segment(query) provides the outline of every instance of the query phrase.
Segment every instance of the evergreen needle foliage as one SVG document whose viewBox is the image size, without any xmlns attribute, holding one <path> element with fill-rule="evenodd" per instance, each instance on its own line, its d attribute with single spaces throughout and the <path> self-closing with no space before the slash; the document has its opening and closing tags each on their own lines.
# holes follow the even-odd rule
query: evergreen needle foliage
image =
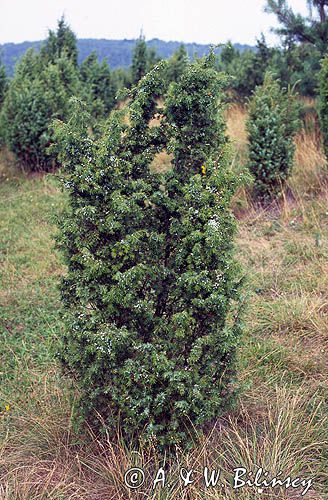
<svg viewBox="0 0 328 500">
<path fill-rule="evenodd" d="M 51 142 L 51 134 L 49 127 L 54 118 L 65 118 L 68 114 L 69 98 L 76 90 L 78 85 L 71 62 L 64 56 L 54 64 L 50 63 L 44 66 L 38 55 L 28 51 L 17 68 L 16 74 L 7 91 L 1 111 L 1 127 L 7 145 L 24 167 L 29 170 L 46 170 L 54 165 L 54 158 L 48 154 L 47 149 Z"/>
<path fill-rule="evenodd" d="M 0 128 L 5 141 L 10 150 L 14 153 L 22 166 L 29 170 L 46 170 L 55 166 L 53 156 L 47 151 L 52 139 L 50 125 L 54 119 L 64 119 L 68 118 L 69 98 L 73 95 L 80 93 L 80 84 L 76 64 L 77 53 L 75 37 L 63 19 L 59 20 L 57 33 L 50 31 L 48 39 L 38 55 L 32 49 L 28 50 L 15 68 L 15 74 L 5 95 L 0 116 Z"/>
<path fill-rule="evenodd" d="M 1 57 L 0 60 L 0 112 L 3 103 L 8 86 L 8 81 L 5 69 L 5 67 L 2 62 Z M 3 123 L 1 123 L 1 118 L 0 121 L 0 146 L 3 145 L 5 132 Z"/>
<path fill-rule="evenodd" d="M 136 84 L 147 72 L 147 47 L 144 36 L 141 34 L 134 48 L 131 68 L 131 76 L 132 84 Z"/>
<path fill-rule="evenodd" d="M 3 102 L 6 90 L 7 90 L 8 82 L 7 78 L 4 63 L 3 65 L 2 61 L 0 57 L 0 109 Z"/>
<path fill-rule="evenodd" d="M 328 53 L 321 62 L 321 70 L 319 75 L 320 105 L 320 115 L 321 127 L 323 136 L 323 140 L 326 157 L 328 159 Z"/>
<path fill-rule="evenodd" d="M 85 100 L 89 103 L 89 107 L 92 115 L 97 118 L 107 117 L 109 113 L 113 108 L 115 104 L 115 99 L 117 88 L 113 80 L 112 74 L 106 60 L 103 60 L 100 64 L 96 53 L 92 52 L 83 62 L 80 67 L 80 76 L 85 88 Z"/>
<path fill-rule="evenodd" d="M 69 207 L 62 218 L 60 245 L 66 256 L 69 271 L 62 284 L 62 294 L 66 309 L 66 327 L 60 352 L 63 364 L 76 379 L 81 392 L 80 416 L 96 424 L 100 413 L 103 425 L 113 432 L 120 418 L 124 438 L 139 440 L 155 439 L 161 449 L 176 445 L 191 445 L 194 432 L 227 409 L 234 399 L 233 381 L 235 352 L 240 332 L 240 270 L 233 256 L 233 238 L 236 224 L 228 206 L 237 183 L 229 168 L 230 156 L 221 113 L 221 91 L 225 80 L 214 68 L 213 55 L 187 67 L 178 83 L 171 86 L 163 110 L 158 109 L 157 102 L 165 84 L 166 64 L 160 64 L 140 80 L 130 94 L 128 126 L 120 111 L 112 113 L 103 137 L 94 139 L 88 135 L 88 116 L 77 102 L 74 114 L 68 124 L 56 123 L 56 133 L 59 158 L 65 168 L 64 184 L 69 194 Z M 172 169 L 164 175 L 151 171 L 151 161 L 165 146 L 173 153 Z M 150 122 L 162 112 L 159 125 L 150 127 Z"/>
<path fill-rule="evenodd" d="M 182 43 L 177 50 L 168 61 L 167 70 L 167 78 L 168 82 L 177 82 L 182 74 L 186 68 L 189 58 L 185 47 Z"/>
<path fill-rule="evenodd" d="M 295 99 L 295 95 L 289 90 L 287 91 L 281 88 L 279 82 L 268 72 L 265 76 L 263 85 L 257 87 L 249 103 L 249 117 L 247 123 L 247 129 L 249 137 L 249 168 L 255 179 L 254 186 L 254 192 L 257 197 L 263 200 L 270 200 L 279 191 L 290 174 L 292 169 L 295 146 L 293 141 L 294 135 L 298 127 L 298 110 Z"/>
</svg>

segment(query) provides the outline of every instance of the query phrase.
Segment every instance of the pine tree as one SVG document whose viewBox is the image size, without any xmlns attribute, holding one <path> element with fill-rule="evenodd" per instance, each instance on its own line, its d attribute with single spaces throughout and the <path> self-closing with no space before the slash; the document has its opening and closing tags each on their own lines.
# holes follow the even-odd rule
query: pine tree
<svg viewBox="0 0 328 500">
<path fill-rule="evenodd" d="M 281 27 L 275 30 L 280 35 L 284 38 L 291 38 L 296 41 L 303 43 L 308 43 L 315 46 L 322 55 L 328 50 L 328 0 L 308 0 L 309 16 L 304 17 L 299 14 L 295 14 L 290 6 L 288 5 L 287 0 L 267 0 L 266 12 L 275 14 L 281 26 Z"/>
<path fill-rule="evenodd" d="M 266 73 L 263 85 L 257 87 L 249 104 L 249 117 L 247 123 L 247 129 L 249 136 L 249 168 L 254 177 L 254 191 L 256 196 L 264 201 L 268 201 L 280 191 L 291 172 L 295 147 L 293 138 L 298 126 L 298 110 L 295 100 L 295 96 L 291 92 L 281 88 L 279 82 L 273 78 L 272 74 Z"/>
<path fill-rule="evenodd" d="M 68 124 L 58 124 L 56 128 L 59 156 L 66 172 L 64 183 L 69 194 L 69 207 L 62 219 L 60 244 L 66 256 L 69 271 L 62 284 L 67 326 L 60 351 L 63 364 L 75 377 L 81 390 L 80 413 L 94 423 L 100 413 L 106 427 L 113 432 L 120 418 L 122 435 L 127 439 L 144 440 L 155 438 L 160 447 L 191 443 L 190 420 L 198 428 L 224 411 L 231 402 L 235 351 L 240 329 L 238 309 L 239 271 L 233 256 L 233 239 L 235 223 L 228 206 L 236 183 L 229 167 L 229 146 L 224 134 L 224 125 L 220 107 L 221 77 L 214 68 L 213 57 L 189 66 L 178 82 L 170 89 L 160 125 L 150 126 L 152 119 L 160 113 L 157 102 L 165 83 L 165 65 L 161 64 L 146 75 L 130 93 L 129 125 L 118 111 L 111 114 L 103 138 L 93 139 L 88 134 L 88 118 L 79 107 Z M 171 173 L 162 174 L 151 171 L 151 161 L 167 144 L 174 157 Z"/>
<path fill-rule="evenodd" d="M 294 12 L 287 0 L 267 0 L 266 12 L 275 14 L 280 26 L 274 30 L 281 37 L 283 48 L 282 57 L 276 59 L 276 62 L 281 62 L 274 69 L 275 73 L 287 84 L 293 85 L 297 84 L 297 88 L 300 94 L 306 96 L 317 97 L 318 83 L 318 75 L 320 68 L 320 59 L 324 56 L 328 49 L 328 0 L 307 0 L 308 16 L 303 16 Z"/>
<path fill-rule="evenodd" d="M 320 97 L 319 106 L 321 127 L 323 138 L 324 148 L 327 160 L 328 158 L 328 54 L 321 60 L 321 68 L 319 76 L 319 99 Z"/>
</svg>

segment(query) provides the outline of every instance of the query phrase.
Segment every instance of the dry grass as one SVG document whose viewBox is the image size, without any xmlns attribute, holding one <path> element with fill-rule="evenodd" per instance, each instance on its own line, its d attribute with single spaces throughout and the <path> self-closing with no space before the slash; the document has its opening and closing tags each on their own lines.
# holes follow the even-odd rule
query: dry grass
<svg viewBox="0 0 328 500">
<path fill-rule="evenodd" d="M 3 499 L 43 498 L 116 499 L 136 498 L 177 499 L 203 498 L 224 499 L 242 498 L 248 500 L 261 497 L 257 487 L 247 487 L 238 494 L 232 489 L 233 468 L 242 466 L 253 472 L 260 466 L 266 471 L 270 471 L 270 479 L 283 470 L 284 476 L 311 478 L 315 477 L 317 482 L 327 479 L 320 460 L 324 445 L 324 419 L 320 391 L 304 383 L 292 396 L 288 388 L 276 387 L 264 394 L 262 388 L 257 388 L 241 405 L 237 412 L 219 420 L 207 437 L 200 438 L 200 442 L 193 452 L 177 455 L 176 459 L 160 459 L 153 448 L 129 451 L 120 440 L 105 436 L 99 439 L 89 430 L 84 438 L 84 443 L 76 442 L 70 421 L 69 406 L 63 407 L 63 396 L 57 388 L 55 401 L 58 406 L 47 404 L 42 415 L 21 415 L 13 419 L 12 425 L 15 431 L 6 436 L 0 453 L 1 491 Z M 139 490 L 129 490 L 124 483 L 124 474 L 131 467 L 142 467 L 145 473 L 145 482 Z M 215 488 L 204 488 L 203 473 L 205 465 L 211 470 L 221 470 L 220 484 Z M 153 481 L 160 466 L 166 470 L 167 487 L 162 490 L 159 486 L 153 491 Z M 181 468 L 192 469 L 195 482 L 185 488 L 178 473 Z M 267 491 L 266 498 L 292 498 L 291 491 L 277 488 Z M 316 485 L 314 480 L 311 498 L 323 498 L 315 491 Z"/>
<path fill-rule="evenodd" d="M 237 149 L 245 151 L 247 147 L 247 134 L 245 126 L 247 115 L 246 108 L 242 106 L 235 104 L 231 104 L 227 109 L 225 114 L 226 118 L 227 126 L 227 132 L 229 136 L 234 143 Z"/>
<path fill-rule="evenodd" d="M 297 135 L 295 141 L 296 146 L 295 157 L 295 169 L 294 174 L 291 179 L 290 186 L 298 198 L 306 193 L 312 195 L 327 189 L 327 182 L 328 180 L 324 168 L 326 161 L 321 145 L 321 138 L 317 128 L 316 128 L 306 132 L 303 128 Z"/>
<path fill-rule="evenodd" d="M 104 436 L 100 439 L 88 430 L 82 443 L 77 441 L 72 429 L 68 401 L 63 407 L 63 395 L 58 388 L 51 404 L 48 400 L 41 415 L 22 414 L 17 417 L 12 417 L 11 428 L 3 442 L 0 455 L 1 491 L 3 499 L 47 498 L 112 499 L 141 498 L 172 499 L 229 499 L 240 498 L 248 500 L 261 497 L 257 487 L 247 487 L 238 492 L 231 487 L 235 468 L 242 467 L 254 472 L 260 467 L 270 472 L 270 479 L 283 470 L 284 477 L 314 478 L 310 498 L 324 498 L 317 492 L 318 484 L 328 479 L 321 460 L 325 444 L 325 421 L 327 417 L 323 412 L 320 390 L 303 383 L 292 395 L 288 387 L 275 387 L 263 393 L 262 386 L 255 389 L 240 406 L 238 412 L 220 419 L 206 437 L 201 437 L 198 446 L 190 453 L 178 453 L 175 459 L 160 459 L 154 448 L 130 450 L 116 437 Z M 124 483 L 125 472 L 132 467 L 142 467 L 145 473 L 145 482 L 139 490 L 129 490 Z M 204 488 L 203 471 L 206 466 L 211 470 L 221 471 L 220 484 L 214 488 Z M 282 488 L 266 489 L 265 498 L 299 498 L 302 488 L 295 492 Z M 194 484 L 184 487 L 179 474 L 182 468 L 193 469 Z M 165 469 L 167 485 L 163 490 L 159 485 L 153 490 L 156 473 L 161 466 Z M 44 398 L 49 398 L 49 393 L 43 393 Z"/>
<path fill-rule="evenodd" d="M 239 192 L 235 201 L 240 219 L 237 246 L 238 255 L 247 273 L 249 302 L 244 340 L 239 353 L 239 380 L 243 390 L 237 410 L 220 418 L 189 454 L 177 451 L 176 457 L 161 459 L 152 447 L 132 450 L 121 440 L 119 430 L 116 436 L 95 436 L 89 428 L 82 437 L 72 426 L 74 395 L 61 376 L 50 349 L 61 329 L 57 280 L 63 269 L 58 256 L 53 250 L 51 236 L 53 229 L 52 216 L 65 203 L 52 177 L 29 179 L 7 168 L 7 160 L 0 165 L 0 210 L 2 229 L 0 239 L 2 281 L 0 321 L 3 331 L 0 341 L 0 496 L 1 500 L 48 499 L 183 499 L 235 499 L 252 500 L 257 498 L 300 499 L 302 489 L 265 489 L 262 493 L 257 486 L 234 490 L 232 486 L 233 468 L 242 466 L 254 472 L 259 466 L 270 472 L 270 478 L 281 471 L 283 476 L 314 478 L 306 499 L 327 499 L 328 470 L 327 385 L 328 301 L 328 203 L 327 174 L 317 131 L 308 127 L 296 137 L 295 167 L 286 194 L 276 206 L 265 209 L 254 205 L 246 188 Z M 246 152 L 245 110 L 236 106 L 227 111 L 228 129 L 236 148 L 235 164 L 244 160 Z M 140 489 L 130 490 L 124 485 L 124 474 L 130 466 L 144 467 L 146 481 Z M 202 474 L 204 466 L 221 471 L 219 486 L 205 489 Z M 161 465 L 167 473 L 167 487 L 153 489 L 154 475 Z M 193 469 L 195 482 L 185 488 L 179 477 L 180 467 Z M 169 161 L 164 154 L 156 157 L 154 169 L 166 169 Z M 5 411 L 5 404 L 11 404 L 10 411 Z"/>
<path fill-rule="evenodd" d="M 173 157 L 172 154 L 168 154 L 166 151 L 162 151 L 156 155 L 150 166 L 150 170 L 161 173 L 161 172 L 165 172 L 171 169 L 172 167 L 172 161 Z"/>
</svg>

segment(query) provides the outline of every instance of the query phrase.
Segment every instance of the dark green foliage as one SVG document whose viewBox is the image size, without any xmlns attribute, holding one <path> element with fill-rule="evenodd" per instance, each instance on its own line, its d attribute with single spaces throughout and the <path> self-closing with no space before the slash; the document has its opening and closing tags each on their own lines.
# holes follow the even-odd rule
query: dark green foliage
<svg viewBox="0 0 328 500">
<path fill-rule="evenodd" d="M 28 49 L 15 68 L 15 76 L 14 74 L 15 79 L 23 79 L 25 78 L 32 79 L 39 75 L 44 67 L 43 61 L 36 52 L 32 49 Z"/>
<path fill-rule="evenodd" d="M 328 15 L 327 11 L 328 5 L 328 0 L 308 0 L 309 13 L 309 17 L 303 17 L 299 14 L 295 14 L 288 4 L 288 0 L 267 0 L 267 12 L 275 14 L 281 26 L 276 32 L 284 38 L 290 39 L 291 38 L 296 41 L 304 43 L 308 43 L 315 46 L 322 55 L 328 50 Z"/>
<path fill-rule="evenodd" d="M 276 54 L 275 60 L 271 68 L 279 77 L 283 81 L 293 86 L 296 82 L 298 90 L 301 95 L 316 97 L 317 93 L 318 82 L 317 78 L 320 67 L 320 59 L 327 52 L 328 46 L 328 0 L 307 0 L 309 15 L 304 17 L 299 14 L 295 14 L 289 5 L 287 0 L 267 0 L 266 12 L 275 14 L 280 25 L 275 31 L 281 36 L 283 43 L 283 50 Z"/>
<path fill-rule="evenodd" d="M 58 22 L 58 24 L 56 32 L 49 30 L 48 37 L 45 43 L 41 49 L 41 54 L 44 59 L 48 62 L 54 63 L 57 59 L 62 57 L 64 54 L 70 60 L 75 67 L 77 66 L 78 57 L 77 42 L 76 36 L 70 28 L 66 23 L 63 16 Z"/>
<path fill-rule="evenodd" d="M 1 57 L 0 59 L 0 109 L 3 102 L 6 90 L 7 90 L 8 82 L 6 73 L 5 68 L 2 62 Z"/>
<path fill-rule="evenodd" d="M 35 53 L 32 49 L 27 51 L 16 67 L 14 76 L 5 97 L 0 116 L 0 125 L 1 133 L 7 145 L 14 153 L 22 166 L 30 170 L 45 170 L 55 166 L 55 158 L 48 150 L 52 137 L 49 127 L 54 119 L 65 119 L 68 114 L 70 96 L 82 94 L 77 67 L 77 52 L 75 36 L 62 18 L 58 23 L 58 27 L 56 33 L 49 31 L 49 37 L 39 53 Z"/>
<path fill-rule="evenodd" d="M 319 109 L 320 113 L 321 131 L 322 129 L 323 140 L 326 157 L 328 158 L 328 53 L 322 60 L 321 63 L 321 68 L 319 76 L 320 105 Z"/>
<path fill-rule="evenodd" d="M 238 58 L 240 55 L 239 51 L 235 48 L 231 41 L 228 41 L 223 47 L 220 53 L 219 59 L 221 64 L 226 68 L 234 61 L 234 59 Z"/>
<path fill-rule="evenodd" d="M 45 65 L 40 56 L 29 50 L 21 61 L 17 68 L 15 76 L 10 85 L 5 97 L 1 111 L 0 120 L 5 142 L 14 153 L 22 166 L 30 170 L 47 169 L 54 166 L 54 158 L 45 151 L 51 141 L 51 134 L 49 130 L 49 126 L 54 118 L 66 118 L 68 111 L 68 103 L 69 97 L 78 91 L 78 81 L 76 72 L 71 62 L 64 56 L 58 59 L 55 64 L 50 63 Z"/>
<path fill-rule="evenodd" d="M 130 84 L 134 85 L 149 71 L 161 60 L 157 55 L 155 47 L 147 47 L 147 45 L 144 36 L 141 34 L 135 45 L 133 52 L 132 61 L 130 71 Z"/>
<path fill-rule="evenodd" d="M 290 174 L 293 165 L 294 147 L 293 138 L 298 126 L 298 113 L 294 94 L 281 88 L 278 81 L 269 73 L 267 73 L 262 86 L 257 87 L 249 104 L 249 115 L 247 126 L 249 137 L 249 168 L 255 179 L 254 187 L 255 195 L 259 198 L 265 200 L 271 199 L 280 189 Z"/>
<path fill-rule="evenodd" d="M 185 70 L 188 63 L 188 55 L 185 47 L 182 43 L 179 48 L 172 56 L 168 61 L 167 70 L 167 78 L 168 82 L 177 82 Z"/>
<path fill-rule="evenodd" d="M 316 45 L 311 43 L 295 41 L 295 37 L 290 34 L 283 39 L 283 44 L 281 48 L 275 47 L 276 48 L 268 47 L 263 34 L 257 41 L 256 50 L 248 50 L 240 52 L 229 42 L 223 47 L 218 59 L 218 68 L 232 76 L 230 87 L 232 97 L 236 100 L 244 100 L 251 95 L 255 88 L 263 83 L 264 75 L 266 71 L 272 72 L 282 81 L 287 85 L 297 85 L 297 89 L 300 95 L 315 97 L 317 94 L 317 75 L 320 68 L 320 52 Z"/>
<path fill-rule="evenodd" d="M 4 100 L 6 91 L 7 91 L 8 83 L 7 77 L 4 65 L 3 66 L 2 62 L 0 58 L 0 112 Z M 0 146 L 5 142 L 5 138 L 4 137 L 5 133 L 4 124 L 2 123 L 0 118 Z"/>
<path fill-rule="evenodd" d="M 317 95 L 317 75 L 320 68 L 320 52 L 313 45 L 305 43 L 299 44 L 289 41 L 287 45 L 280 50 L 274 50 L 272 58 L 269 67 L 277 76 L 280 80 L 292 86 L 296 85 L 299 95 L 314 97 Z"/>
<path fill-rule="evenodd" d="M 128 87 L 130 83 L 130 75 L 129 71 L 123 68 L 119 68 L 112 71 L 112 75 L 113 83 L 116 89 L 120 89 Z"/>
<path fill-rule="evenodd" d="M 99 64 L 95 51 L 82 62 L 80 69 L 80 73 L 81 79 L 85 87 L 87 101 L 90 105 L 92 115 L 96 117 L 106 117 L 113 108 L 115 104 L 115 99 L 117 88 L 109 67 L 106 61 L 104 60 Z"/>
<path fill-rule="evenodd" d="M 169 222 L 166 232 L 166 252 L 170 274 L 164 284 L 163 310 L 169 313 L 170 320 L 165 329 L 169 336 L 171 359 L 175 360 L 170 381 L 170 400 L 173 404 L 170 425 L 172 431 L 176 425 L 183 440 L 188 419 L 197 427 L 219 415 L 229 407 L 232 394 L 230 385 L 234 364 L 234 355 L 240 328 L 237 306 L 239 293 L 238 278 L 238 267 L 233 259 L 233 237 L 236 226 L 229 207 L 236 181 L 229 168 L 230 157 L 222 111 L 222 89 L 226 84 L 225 79 L 214 70 L 215 59 L 212 53 L 208 58 L 188 66 L 178 82 L 170 87 L 166 102 L 165 116 L 170 129 L 168 150 L 173 154 L 173 169 L 166 176 L 167 195 L 165 220 Z"/>
<path fill-rule="evenodd" d="M 233 77 L 231 84 L 231 88 L 236 99 L 244 101 L 246 97 L 249 97 L 256 86 L 262 83 L 263 79 L 263 73 L 258 71 L 257 59 L 253 51 L 246 51 L 246 52 L 233 60 L 231 64 L 221 68 Z"/>
<path fill-rule="evenodd" d="M 234 99 L 243 101 L 254 91 L 255 87 L 262 84 L 265 72 L 270 66 L 275 49 L 269 48 L 263 35 L 257 41 L 256 50 L 252 51 L 248 50 L 241 53 L 235 49 L 233 45 L 229 42 L 223 47 L 218 60 L 218 69 L 224 71 L 231 76 L 230 86 Z"/>
<path fill-rule="evenodd" d="M 154 68 L 153 67 L 159 63 L 161 59 L 157 54 L 156 49 L 153 47 L 147 47 L 147 71 L 149 71 Z"/>
<path fill-rule="evenodd" d="M 138 40 L 135 46 L 133 53 L 131 69 L 131 78 L 132 84 L 136 84 L 146 73 L 148 68 L 147 45 L 146 46 L 145 38 L 141 35 Z"/>
<path fill-rule="evenodd" d="M 66 328 L 60 354 L 63 363 L 76 379 L 81 391 L 80 412 L 93 423 L 99 412 L 106 427 L 113 433 L 120 419 L 122 435 L 128 439 L 149 439 L 155 436 L 160 447 L 189 443 L 194 430 L 226 411 L 231 401 L 235 351 L 240 331 L 239 306 L 239 269 L 233 257 L 233 239 L 235 224 L 229 205 L 235 186 L 235 179 L 229 168 L 230 156 L 221 111 L 222 76 L 214 69 L 213 56 L 187 67 L 179 82 L 170 88 L 159 126 L 149 126 L 150 121 L 159 114 L 156 98 L 162 93 L 166 68 L 162 63 L 141 79 L 130 95 L 128 126 L 121 112 L 114 112 L 109 119 L 103 137 L 93 140 L 88 134 L 88 117 L 79 106 L 67 124 L 56 124 L 59 158 L 65 170 L 64 184 L 69 194 L 69 208 L 62 218 L 60 245 L 66 257 L 68 272 L 62 284 L 62 294 L 66 310 Z M 164 174 L 153 172 L 150 166 L 155 154 L 167 146 L 173 155 L 172 170 Z"/>
</svg>

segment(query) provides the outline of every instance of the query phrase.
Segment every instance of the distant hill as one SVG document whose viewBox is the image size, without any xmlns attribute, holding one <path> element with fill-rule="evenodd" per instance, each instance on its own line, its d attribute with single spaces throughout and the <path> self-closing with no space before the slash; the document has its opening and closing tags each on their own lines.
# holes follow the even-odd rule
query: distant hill
<svg viewBox="0 0 328 500">
<path fill-rule="evenodd" d="M 99 60 L 106 59 L 112 69 L 120 67 L 128 67 L 131 63 L 133 48 L 137 40 L 133 39 L 115 40 L 97 39 L 78 39 L 79 62 L 82 62 L 94 49 L 98 55 Z M 0 54 L 9 75 L 13 74 L 15 64 L 26 51 L 27 49 L 32 47 L 38 51 L 43 41 L 33 41 L 35 42 L 11 43 L 7 43 L 0 45 Z M 157 39 L 153 39 L 146 42 L 148 46 L 156 49 L 157 54 L 162 58 L 167 58 L 171 56 L 176 49 L 180 46 L 181 42 L 172 41 L 167 42 Z M 186 50 L 191 58 L 195 54 L 202 56 L 209 51 L 210 45 L 191 43 L 185 43 Z M 233 46 L 242 51 L 248 49 L 254 50 L 254 47 L 237 43 Z M 221 50 L 217 48 L 217 53 Z"/>
</svg>

